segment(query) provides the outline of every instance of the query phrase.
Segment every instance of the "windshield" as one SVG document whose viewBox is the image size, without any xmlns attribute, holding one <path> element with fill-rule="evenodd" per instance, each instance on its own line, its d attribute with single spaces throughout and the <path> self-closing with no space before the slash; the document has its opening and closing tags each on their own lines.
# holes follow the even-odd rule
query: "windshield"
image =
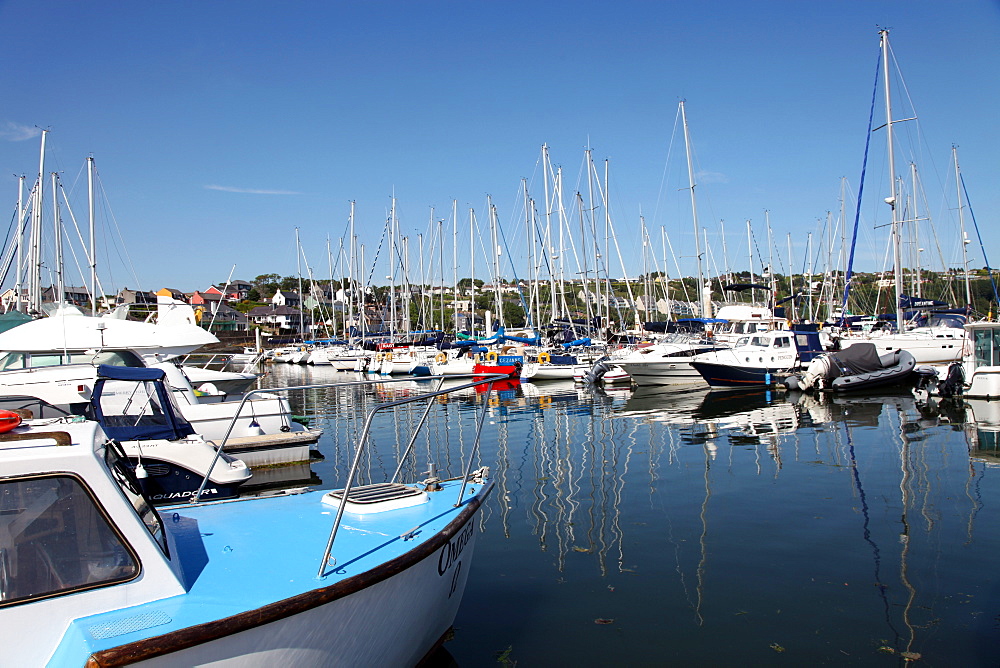
<svg viewBox="0 0 1000 668">
<path fill-rule="evenodd" d="M 113 477 L 132 506 L 163 552 L 167 554 L 168 550 L 161 519 L 158 514 L 151 506 L 142 493 L 140 484 L 120 445 L 114 441 L 108 441 L 106 445 L 105 460 Z"/>
</svg>

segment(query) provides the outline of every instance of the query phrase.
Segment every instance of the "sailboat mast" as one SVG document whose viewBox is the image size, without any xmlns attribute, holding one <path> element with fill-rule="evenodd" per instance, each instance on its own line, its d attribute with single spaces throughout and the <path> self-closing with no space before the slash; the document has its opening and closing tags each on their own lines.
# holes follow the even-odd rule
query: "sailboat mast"
<svg viewBox="0 0 1000 668">
<path fill-rule="evenodd" d="M 15 296 L 14 309 L 20 312 L 24 308 L 22 294 L 23 257 L 25 205 L 23 196 L 24 192 L 25 175 L 21 175 L 18 179 L 18 199 L 17 212 L 18 219 L 16 243 L 16 261 L 15 284 L 14 288 Z"/>
<path fill-rule="evenodd" d="M 897 214 L 897 190 L 895 173 L 891 101 L 890 88 L 889 49 L 888 30 L 879 30 L 883 61 L 884 89 L 885 99 L 888 160 L 888 167 L 890 183 L 890 196 L 885 200 L 891 207 L 894 267 L 894 278 L 896 297 L 896 308 L 897 330 L 901 334 L 904 330 L 904 316 L 902 308 L 902 295 L 903 297 L 900 225 Z"/>
<path fill-rule="evenodd" d="M 439 295 L 440 315 L 441 317 L 440 324 L 441 332 L 446 331 L 445 320 L 445 301 L 444 290 L 445 278 L 444 273 L 443 250 L 444 245 L 443 238 L 443 219 L 438 219 L 437 224 L 438 229 L 437 232 L 440 282 L 439 283 L 440 292 Z"/>
<path fill-rule="evenodd" d="M 602 326 L 607 327 L 606 311 L 602 302 L 602 296 L 600 270 L 601 265 L 599 240 L 596 227 L 593 177 L 595 168 L 592 158 L 592 152 L 589 147 L 585 152 L 586 156 L 590 217 L 594 247 L 595 265 L 595 303 L 598 314 L 602 319 Z M 584 280 L 585 292 L 588 279 L 585 272 Z M 581 230 L 584 240 L 587 235 Z M 586 259 L 586 250 L 583 255 Z"/>
<path fill-rule="evenodd" d="M 305 335 L 304 318 L 304 310 L 305 306 L 304 299 L 302 295 L 301 251 L 299 232 L 299 228 L 295 226 L 296 255 L 298 291 L 300 301 L 299 306 L 299 329 L 300 337 L 304 339 Z"/>
<path fill-rule="evenodd" d="M 491 196 L 488 196 L 488 201 L 491 231 L 493 264 L 493 280 L 497 317 L 497 321 L 501 327 L 506 326 L 503 310 L 502 294 L 500 288 L 500 258 L 502 251 L 498 226 L 498 216 L 496 206 L 492 202 Z"/>
<path fill-rule="evenodd" d="M 457 211 L 457 200 L 453 200 L 453 242 L 452 246 L 453 254 L 453 293 L 454 323 L 455 331 L 458 332 L 459 317 L 458 268 L 457 233 L 458 220 Z"/>
<path fill-rule="evenodd" d="M 545 250 L 547 260 L 549 277 L 550 301 L 550 320 L 554 321 L 557 317 L 556 287 L 554 270 L 555 250 L 553 243 L 551 222 L 552 206 L 549 195 L 549 181 L 551 169 L 547 144 L 543 144 L 542 148 L 543 176 L 543 189 L 545 212 Z"/>
<path fill-rule="evenodd" d="M 397 320 L 396 303 L 395 269 L 396 263 L 396 220 L 395 207 L 396 203 L 394 195 L 391 201 L 390 218 L 389 222 L 390 228 L 389 236 L 390 240 L 389 251 L 389 272 L 390 288 L 389 292 L 390 312 L 390 334 L 393 340 L 397 331 L 398 324 Z"/>
<path fill-rule="evenodd" d="M 88 199 L 89 221 L 90 254 L 91 286 L 91 302 L 92 314 L 96 315 L 97 311 L 97 296 L 96 253 L 95 228 L 95 210 L 94 187 L 94 159 L 92 155 L 87 158 L 88 176 Z"/>
<path fill-rule="evenodd" d="M 65 287 L 63 275 L 63 257 L 62 234 L 57 193 L 57 173 L 52 171 L 51 175 L 52 185 L 53 219 L 55 259 L 56 284 L 53 288 L 53 300 L 57 303 L 63 303 L 65 299 Z"/>
<path fill-rule="evenodd" d="M 839 220 L 840 236 L 840 249 L 838 267 L 844 271 L 844 290 L 847 291 L 847 276 L 846 272 L 847 262 L 847 238 L 846 195 L 846 177 L 841 177 L 840 206 Z M 829 313 L 829 317 L 833 318 L 834 312 L 836 305 L 833 292 L 831 290 Z M 844 319 L 847 315 L 847 305 L 845 302 L 841 318 Z M 840 271 L 838 269 L 838 275 L 837 286 L 839 286 Z"/>
<path fill-rule="evenodd" d="M 476 239 L 474 210 L 470 206 L 469 213 L 470 235 L 470 277 L 471 287 L 470 310 L 471 315 L 470 328 L 470 334 L 475 337 L 475 294 L 476 290 L 475 277 L 475 237 Z"/>
<path fill-rule="evenodd" d="M 581 193 L 577 192 L 576 197 L 578 206 L 581 238 L 583 247 L 582 260 L 582 291 L 588 326 L 593 325 L 593 310 L 591 300 L 591 294 L 589 284 L 589 267 L 587 261 L 587 253 L 586 232 L 583 197 Z M 598 314 L 600 308 L 599 303 L 597 303 Z"/>
<path fill-rule="evenodd" d="M 813 236 L 811 231 L 808 235 L 807 252 L 807 258 L 808 278 L 804 283 L 804 287 L 808 296 L 808 310 L 810 323 L 815 320 L 815 315 L 813 311 L 814 306 L 813 304 L 812 281 L 814 270 L 812 244 Z"/>
<path fill-rule="evenodd" d="M 729 264 L 728 251 L 726 240 L 724 218 L 720 222 L 720 234 L 722 245 L 724 261 L 724 269 L 727 283 L 733 284 L 733 278 L 731 268 Z"/>
<path fill-rule="evenodd" d="M 528 191 L 527 180 L 522 177 L 522 187 L 525 210 L 525 228 L 528 241 L 527 248 L 529 267 L 527 277 L 529 284 L 529 293 L 526 308 L 526 323 L 528 327 L 534 328 L 536 324 L 534 316 L 537 306 L 538 268 L 535 221 L 533 209 L 534 205 Z"/>
<path fill-rule="evenodd" d="M 367 330 L 368 313 L 367 304 L 368 283 L 364 280 L 365 256 L 365 249 L 364 244 L 360 244 L 359 250 L 360 272 L 359 279 L 362 279 L 359 286 L 361 295 L 360 294 L 359 307 L 361 312 L 359 317 L 361 326 L 360 328 L 361 332 L 362 344 L 363 345 Z"/>
<path fill-rule="evenodd" d="M 348 273 L 349 277 L 348 285 L 350 290 L 343 293 L 348 302 L 348 310 L 350 322 L 355 325 L 354 310 L 354 289 L 355 267 L 354 263 L 355 251 L 355 233 L 354 229 L 355 217 L 355 202 L 352 200 L 350 204 L 349 221 L 349 226 L 350 232 L 348 261 L 349 263 Z"/>
<path fill-rule="evenodd" d="M 565 267 L 565 257 L 566 246 L 564 234 L 568 224 L 566 217 L 563 199 L 563 175 L 561 165 L 556 171 L 553 194 L 558 200 L 559 249 L 556 258 L 558 262 L 558 279 L 557 283 L 559 295 L 559 313 L 569 321 L 570 328 L 575 338 L 579 338 L 575 324 L 570 316 L 569 310 L 566 300 Z"/>
<path fill-rule="evenodd" d="M 331 307 L 330 312 L 330 319 L 332 323 L 334 336 L 336 334 L 337 320 L 336 315 L 336 311 L 333 307 L 333 303 L 335 299 L 334 282 L 334 274 L 333 276 L 334 267 L 332 259 L 332 250 L 330 237 L 327 235 L 326 241 L 328 264 L 330 303 Z M 329 328 L 326 327 L 327 335 L 330 336 Z M 342 250 L 342 239 L 341 241 L 341 252 Z M 338 262 L 340 256 L 338 254 Z"/>
<path fill-rule="evenodd" d="M 961 177 L 957 153 L 957 147 L 953 145 L 952 150 L 956 181 L 956 185 L 958 197 L 958 207 L 961 237 L 962 243 L 962 259 L 964 279 L 966 295 L 966 307 L 971 308 L 972 302 L 967 249 L 970 242 L 966 233 L 964 221 L 964 212 Z"/>
<path fill-rule="evenodd" d="M 338 268 L 341 278 L 339 281 L 340 287 L 339 291 L 341 296 L 346 298 L 348 281 L 343 280 L 344 273 L 344 267 L 346 263 L 346 253 L 342 236 L 339 241 L 337 268 Z M 341 317 L 343 324 L 343 335 L 346 341 L 349 338 L 347 312 L 344 308 L 343 301 L 341 299 Z M 336 312 L 334 306 L 337 300 L 337 291 L 334 290 L 331 277 L 331 310 L 334 322 L 336 322 Z"/>
<path fill-rule="evenodd" d="M 768 252 L 768 283 L 770 296 L 769 299 L 769 307 L 773 308 L 776 296 L 776 282 L 774 268 L 773 253 L 774 247 L 772 233 L 769 218 L 769 211 L 765 209 L 764 213 L 765 217 L 765 222 L 767 234 Z"/>
<path fill-rule="evenodd" d="M 409 236 L 401 236 L 402 255 L 400 262 L 402 276 L 400 284 L 401 307 L 400 320 L 405 323 L 404 330 L 404 334 L 412 331 L 410 315 L 410 303 L 412 294 L 411 290 L 412 282 L 410 278 L 410 269 Z"/>
<path fill-rule="evenodd" d="M 418 310 L 417 330 L 433 329 L 433 322 L 428 326 L 426 301 L 427 301 L 425 278 L 424 253 L 423 242 L 423 233 L 418 233 L 418 246 L 420 281 L 419 304 Z M 433 207 L 431 210 L 431 218 L 433 218 Z"/>
<path fill-rule="evenodd" d="M 704 287 L 704 279 L 702 265 L 702 258 L 696 200 L 694 175 L 688 126 L 685 109 L 685 103 L 682 99 L 680 105 L 685 141 L 690 194 L 697 266 L 697 286 L 696 293 L 698 300 L 698 308 L 700 317 L 710 317 L 705 308 Z"/>
<path fill-rule="evenodd" d="M 788 273 L 789 295 L 794 294 L 793 260 L 792 251 L 792 241 L 790 233 L 786 233 L 787 258 L 788 260 Z"/>
<path fill-rule="evenodd" d="M 29 251 L 30 262 L 29 285 L 29 292 L 28 296 L 30 311 L 37 315 L 41 310 L 41 274 L 42 270 L 41 249 L 42 219 L 42 208 L 44 184 L 44 164 L 45 146 L 48 130 L 42 130 L 40 148 L 39 169 L 32 207 L 31 237 Z"/>
<path fill-rule="evenodd" d="M 753 246 L 751 219 L 746 220 L 747 230 L 747 234 L 748 250 L 750 278 L 749 282 L 751 286 L 754 282 Z M 752 286 L 750 290 L 750 300 L 752 304 L 755 298 L 754 289 Z"/>
</svg>

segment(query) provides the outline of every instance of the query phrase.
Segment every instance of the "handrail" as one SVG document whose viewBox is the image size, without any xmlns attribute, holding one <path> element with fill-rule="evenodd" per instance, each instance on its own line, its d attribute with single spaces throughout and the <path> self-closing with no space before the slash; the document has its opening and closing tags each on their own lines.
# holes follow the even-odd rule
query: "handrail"
<svg viewBox="0 0 1000 668">
<path fill-rule="evenodd" d="M 180 357 L 180 364 L 191 364 L 200 366 L 202 368 L 208 368 L 210 365 L 217 364 L 224 366 L 228 365 L 233 355 L 232 353 L 189 353 Z M 196 360 L 191 358 L 208 358 L 207 361 Z"/>
<path fill-rule="evenodd" d="M 464 471 L 463 480 L 455 506 L 459 506 L 464 495 L 471 469 L 478 450 L 482 429 L 489 404 L 489 398 L 495 382 L 508 378 L 508 374 L 467 374 L 469 375 L 433 376 L 422 376 L 419 380 L 439 380 L 437 388 L 430 392 L 376 405 L 368 414 L 358 442 L 357 452 L 350 468 L 338 511 L 326 546 L 317 577 L 322 578 L 329 561 L 333 546 L 360 463 L 373 419 L 375 414 L 388 409 L 426 399 L 429 403 L 407 447 L 401 456 L 401 462 L 391 479 L 395 481 L 401 470 L 402 462 L 410 452 L 433 404 L 433 398 L 458 391 L 488 384 L 477 425 L 475 440 Z M 254 396 L 261 394 L 317 389 L 341 388 L 412 381 L 412 377 L 411 378 L 375 379 L 272 388 L 255 389 L 245 393 L 221 441 L 217 444 L 214 457 L 198 489 L 189 501 L 193 504 L 199 503 L 203 492 L 218 461 L 247 402 Z M 470 382 L 442 389 L 445 379 L 470 378 L 477 379 Z"/>
<path fill-rule="evenodd" d="M 428 400 L 426 408 L 419 422 L 413 431 L 413 433 L 404 451 L 400 456 L 398 465 L 390 481 L 394 483 L 399 475 L 406 459 L 413 447 L 421 429 L 428 416 L 433 405 L 433 395 Z M 438 382 L 436 390 L 440 390 L 444 383 L 445 377 L 441 376 Z"/>
<path fill-rule="evenodd" d="M 508 378 L 508 374 L 491 374 L 479 380 L 442 390 L 438 390 L 418 396 L 403 399 L 378 405 L 369 412 L 363 429 L 358 441 L 358 448 L 344 487 L 338 509 L 316 578 L 324 578 L 324 572 L 329 563 L 333 546 L 359 466 L 365 443 L 375 414 L 383 410 L 405 404 L 450 393 L 459 390 L 474 387 L 488 383 L 488 387 L 484 400 L 475 442 L 470 455 L 466 476 L 477 451 L 483 419 L 489 406 L 488 398 L 496 381 Z M 464 482 L 459 494 L 464 494 L 465 486 Z M 461 495 L 455 505 L 460 505 Z"/>
</svg>

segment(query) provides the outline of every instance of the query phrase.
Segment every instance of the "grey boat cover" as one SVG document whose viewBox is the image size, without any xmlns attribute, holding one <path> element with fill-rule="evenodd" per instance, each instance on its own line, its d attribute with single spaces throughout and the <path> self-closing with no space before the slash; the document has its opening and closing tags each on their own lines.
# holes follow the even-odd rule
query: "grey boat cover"
<svg viewBox="0 0 1000 668">
<path fill-rule="evenodd" d="M 846 375 L 854 375 L 878 370 L 897 363 L 897 361 L 886 364 L 887 360 L 881 359 L 874 344 L 869 342 L 861 342 L 853 345 L 843 350 L 829 355 L 830 366 L 827 375 L 830 379 Z"/>
</svg>

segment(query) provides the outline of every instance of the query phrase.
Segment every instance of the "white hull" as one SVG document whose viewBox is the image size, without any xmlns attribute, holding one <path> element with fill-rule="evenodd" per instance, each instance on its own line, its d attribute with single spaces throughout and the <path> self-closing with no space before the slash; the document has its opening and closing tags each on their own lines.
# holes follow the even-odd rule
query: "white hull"
<svg viewBox="0 0 1000 668">
<path fill-rule="evenodd" d="M 880 355 L 899 349 L 906 350 L 914 356 L 917 364 L 948 364 L 955 361 L 961 361 L 970 344 L 969 339 L 964 330 L 947 327 L 934 327 L 915 330 L 901 334 L 872 335 L 863 337 L 844 337 L 840 339 L 841 349 L 860 342 L 869 342 L 875 345 Z"/>
<path fill-rule="evenodd" d="M 679 337 L 633 351 L 622 357 L 614 358 L 610 360 L 631 376 L 633 381 L 640 386 L 681 386 L 704 385 L 704 379 L 689 363 L 696 355 L 728 349 L 723 346 Z"/>
<path fill-rule="evenodd" d="M 330 361 L 328 357 L 328 350 L 321 348 L 312 350 L 305 363 L 312 365 L 329 365 Z"/>
<path fill-rule="evenodd" d="M 467 375 L 472 374 L 476 363 L 473 359 L 461 359 L 463 360 L 454 359 L 450 359 L 444 363 L 435 361 L 430 368 L 432 375 Z"/>
<path fill-rule="evenodd" d="M 473 515 L 443 545 L 413 565 L 372 585 L 308 610 L 185 649 L 140 662 L 134 665 L 160 668 L 180 666 L 232 666 L 241 668 L 256 667 L 294 666 L 298 668 L 338 666 L 414 666 L 431 650 L 453 623 L 466 585 L 475 544 L 478 513 Z M 460 540 L 466 541 L 457 560 L 448 560 L 449 549 L 453 553 Z M 349 585 L 349 581 L 342 581 L 329 589 L 337 590 Z M 284 601 L 277 604 L 291 607 Z"/>
<path fill-rule="evenodd" d="M 968 387 L 964 393 L 967 397 L 988 399 L 991 398 L 1000 398 L 1000 366 L 980 366 L 974 370 L 968 380 Z"/>
<path fill-rule="evenodd" d="M 605 385 L 632 385 L 633 379 L 629 373 L 625 371 L 622 367 L 615 365 L 612 369 L 604 374 L 601 379 Z"/>
<path fill-rule="evenodd" d="M 677 361 L 665 362 L 625 362 L 619 361 L 618 365 L 630 376 L 635 383 L 641 386 L 645 385 L 660 386 L 704 385 L 705 381 L 699 373 L 685 360 L 675 358 Z"/>
<path fill-rule="evenodd" d="M 409 357 L 404 358 L 395 358 L 392 360 L 383 360 L 379 368 L 379 372 L 383 375 L 400 375 L 409 374 L 411 369 L 414 364 L 414 360 Z"/>
<path fill-rule="evenodd" d="M 330 363 L 336 371 L 354 371 L 358 363 L 359 358 L 354 357 L 350 358 L 339 357 L 330 360 Z"/>
<path fill-rule="evenodd" d="M 571 365 L 529 363 L 524 366 L 520 377 L 525 380 L 535 381 L 546 380 L 572 380 L 578 370 L 588 371 L 592 365 L 582 364 Z"/>
<path fill-rule="evenodd" d="M 342 353 L 328 352 L 327 357 L 327 361 L 333 366 L 335 370 L 342 371 L 354 371 L 359 362 L 367 359 L 368 355 L 363 351 L 349 353 Z"/>
</svg>

